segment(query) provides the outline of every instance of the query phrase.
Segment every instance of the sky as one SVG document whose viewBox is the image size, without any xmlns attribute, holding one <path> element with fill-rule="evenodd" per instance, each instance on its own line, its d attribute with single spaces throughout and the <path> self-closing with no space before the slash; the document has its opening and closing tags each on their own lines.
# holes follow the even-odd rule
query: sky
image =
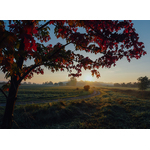
<svg viewBox="0 0 150 150">
<path fill-rule="evenodd" d="M 139 59 L 138 60 L 134 58 L 129 63 L 126 58 L 124 58 L 118 61 L 117 62 L 115 67 L 107 68 L 99 68 L 99 70 L 101 77 L 97 79 L 96 77 L 92 77 L 90 71 L 88 70 L 82 70 L 82 76 L 76 79 L 79 81 L 82 80 L 87 80 L 99 82 L 115 83 L 119 83 L 126 82 L 124 83 L 131 82 L 137 82 L 137 79 L 142 76 L 146 76 L 150 79 L 150 66 L 149 68 L 150 60 L 150 20 L 132 20 L 132 21 L 134 25 L 133 26 L 136 30 L 136 31 L 139 35 L 139 41 L 144 43 L 145 47 L 144 49 L 147 53 L 147 55 L 143 56 Z M 67 71 L 61 72 L 62 71 L 52 73 L 51 71 L 45 68 L 44 69 L 44 75 L 36 75 L 35 73 L 33 78 L 29 80 L 26 80 L 26 82 L 37 83 L 41 84 L 42 83 L 48 81 L 52 81 L 53 83 L 58 82 L 68 81 L 70 78 Z M 60 39 L 61 38 L 57 39 L 51 31 L 51 41 L 50 39 L 49 43 L 55 44 L 58 42 L 64 43 L 64 40 Z M 100 54 L 94 55 L 96 54 L 87 53 L 87 54 L 83 52 L 82 54 L 85 55 L 94 60 L 94 59 L 98 58 Z M 0 73 L 0 81 L 7 81 L 4 76 L 4 75 L 1 70 Z M 65 48 L 68 49 L 74 50 L 74 46 L 70 44 Z M 32 61 L 28 61 L 27 63 L 28 65 L 32 63 Z M 50 30 L 53 31 L 53 28 Z"/>
</svg>

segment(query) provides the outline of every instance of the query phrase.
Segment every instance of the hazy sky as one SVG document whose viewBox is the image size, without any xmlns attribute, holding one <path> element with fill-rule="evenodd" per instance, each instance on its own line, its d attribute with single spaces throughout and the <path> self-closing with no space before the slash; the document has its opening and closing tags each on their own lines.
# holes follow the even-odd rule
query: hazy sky
<svg viewBox="0 0 150 150">
<path fill-rule="evenodd" d="M 150 20 L 133 20 L 134 26 L 134 27 L 139 35 L 139 41 L 144 43 L 145 47 L 145 51 L 147 52 L 147 55 L 144 56 L 139 59 L 138 60 L 133 58 L 130 63 L 125 58 L 117 62 L 115 67 L 109 68 L 100 68 L 99 70 L 101 77 L 98 79 L 95 77 L 92 78 L 93 81 L 102 82 L 111 82 L 115 83 L 128 82 L 137 82 L 137 78 L 143 76 L 148 76 L 146 77 L 150 78 Z M 65 70 L 65 72 L 57 72 L 53 73 L 45 68 L 44 71 L 44 75 L 37 75 L 35 74 L 33 78 L 30 80 L 26 80 L 26 82 L 30 82 L 41 83 L 48 81 L 57 82 L 61 81 L 65 81 L 69 80 L 68 74 Z M 82 76 L 76 79 L 79 80 L 88 80 L 87 76 L 91 76 L 90 71 L 84 71 L 83 69 Z M 50 40 L 50 43 L 54 44 L 58 42 L 60 40 L 57 40 L 52 34 L 51 36 L 52 40 Z M 4 75 L 0 70 L 0 81 L 6 81 L 6 78 L 5 80 Z M 96 55 L 88 53 L 87 56 L 94 59 L 98 57 L 98 54 Z M 73 47 L 74 46 L 70 45 L 66 48 L 71 49 L 73 49 Z M 63 40 L 60 41 L 63 42 Z M 30 63 L 32 62 L 27 62 Z"/>
</svg>

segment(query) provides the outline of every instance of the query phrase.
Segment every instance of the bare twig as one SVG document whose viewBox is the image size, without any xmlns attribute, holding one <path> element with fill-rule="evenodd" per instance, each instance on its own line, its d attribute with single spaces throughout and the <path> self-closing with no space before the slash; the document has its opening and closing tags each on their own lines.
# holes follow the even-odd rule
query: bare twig
<svg viewBox="0 0 150 150">
<path fill-rule="evenodd" d="M 44 27 L 50 23 L 50 21 L 47 22 L 43 25 L 36 30 L 40 30 Z"/>
</svg>

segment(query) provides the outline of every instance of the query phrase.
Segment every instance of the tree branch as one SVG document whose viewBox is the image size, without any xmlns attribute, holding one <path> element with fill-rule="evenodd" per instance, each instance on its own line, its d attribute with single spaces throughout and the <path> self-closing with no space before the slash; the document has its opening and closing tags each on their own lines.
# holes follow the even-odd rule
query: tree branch
<svg viewBox="0 0 150 150">
<path fill-rule="evenodd" d="M 88 25 L 96 34 L 102 38 L 102 39 L 107 40 L 107 38 L 103 36 L 98 32 L 100 31 L 95 31 L 95 29 L 90 26 L 91 25 Z"/>
<path fill-rule="evenodd" d="M 25 77 L 26 76 L 34 69 L 39 66 L 43 65 L 44 63 L 45 62 L 37 64 L 32 65 L 30 69 L 25 73 L 24 73 L 22 77 L 20 77 L 20 79 L 18 81 L 20 84 L 21 82 Z M 60 48 L 62 48 L 70 44 L 71 42 L 68 43 L 62 46 L 51 55 L 51 57 L 56 53 L 62 49 Z"/>
<path fill-rule="evenodd" d="M 2 89 L 0 87 L 0 91 L 3 93 L 7 100 L 8 97 Z"/>
<path fill-rule="evenodd" d="M 55 51 L 54 52 L 51 56 L 52 56 L 58 52 L 64 47 L 70 44 L 71 43 L 73 42 L 70 42 L 66 44 L 60 47 L 60 48 Z"/>
<path fill-rule="evenodd" d="M 2 41 L 8 36 L 4 37 L 3 37 L 0 42 L 0 43 L 4 42 Z"/>
<path fill-rule="evenodd" d="M 41 29 L 50 23 L 50 21 L 49 21 L 43 25 L 36 30 L 41 30 Z"/>
<path fill-rule="evenodd" d="M 32 65 L 32 66 L 28 71 L 24 73 L 22 77 L 20 77 L 20 79 L 18 81 L 20 84 L 21 82 L 25 77 L 26 76 L 32 71 L 32 70 L 41 65 L 42 64 L 36 64 Z"/>
</svg>

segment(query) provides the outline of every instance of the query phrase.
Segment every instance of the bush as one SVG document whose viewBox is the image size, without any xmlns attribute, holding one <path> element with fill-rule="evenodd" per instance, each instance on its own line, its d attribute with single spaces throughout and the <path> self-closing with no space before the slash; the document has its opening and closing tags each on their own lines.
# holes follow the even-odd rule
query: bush
<svg viewBox="0 0 150 150">
<path fill-rule="evenodd" d="M 90 87 L 89 85 L 85 85 L 84 88 L 85 91 L 87 91 L 91 88 Z"/>
</svg>

